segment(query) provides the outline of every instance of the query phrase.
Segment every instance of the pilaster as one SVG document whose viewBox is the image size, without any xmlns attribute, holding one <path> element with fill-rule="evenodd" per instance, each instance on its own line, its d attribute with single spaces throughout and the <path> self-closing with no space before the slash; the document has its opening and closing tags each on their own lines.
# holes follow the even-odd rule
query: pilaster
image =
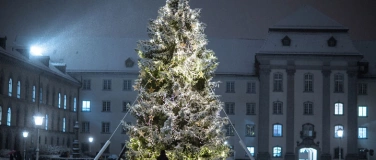
<svg viewBox="0 0 376 160">
<path fill-rule="evenodd" d="M 294 66 L 290 66 L 286 69 L 287 75 L 287 89 L 286 116 L 286 149 L 285 160 L 293 160 L 295 159 L 294 146 L 295 143 L 294 138 L 294 106 L 294 84 L 295 84 L 294 80 L 294 76 L 296 71 Z"/>
<path fill-rule="evenodd" d="M 322 156 L 321 154 L 322 159 L 331 159 L 330 154 L 331 156 L 330 143 L 330 114 L 331 116 L 330 109 L 330 94 L 331 96 L 330 87 L 331 89 L 330 82 L 330 76 L 331 72 L 329 67 L 328 66 L 324 66 L 322 72 L 323 78 L 322 80 L 323 84 L 322 95 L 323 103 L 322 108 L 323 106 L 322 113 Z"/>
<path fill-rule="evenodd" d="M 357 107 L 357 73 L 356 68 L 354 69 L 350 69 L 347 71 L 348 79 L 348 85 L 347 83 L 348 91 L 348 104 L 347 111 L 348 115 L 347 126 L 347 130 L 345 130 L 345 134 L 347 141 L 347 152 L 346 159 L 357 159 L 358 147 L 358 141 L 357 143 L 358 137 L 358 117 L 357 112 L 358 114 Z"/>
</svg>

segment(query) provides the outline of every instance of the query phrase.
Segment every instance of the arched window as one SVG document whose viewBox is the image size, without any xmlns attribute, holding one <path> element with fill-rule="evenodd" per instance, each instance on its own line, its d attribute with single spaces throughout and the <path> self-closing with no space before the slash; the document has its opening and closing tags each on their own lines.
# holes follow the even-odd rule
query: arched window
<svg viewBox="0 0 376 160">
<path fill-rule="evenodd" d="M 21 83 L 19 80 L 17 83 L 17 97 L 19 100 L 21 93 Z"/>
<path fill-rule="evenodd" d="M 339 138 L 341 137 L 339 136 L 338 136 L 337 132 L 338 133 L 337 131 L 340 129 L 344 130 L 342 129 L 344 129 L 343 125 L 337 124 L 339 125 L 335 125 L 334 130 L 334 137 Z"/>
<path fill-rule="evenodd" d="M 12 96 L 12 78 L 9 78 L 8 87 L 8 96 Z"/>
<path fill-rule="evenodd" d="M 274 124 L 273 127 L 273 136 L 276 137 L 282 137 L 283 130 L 282 125 L 283 124 Z"/>
<path fill-rule="evenodd" d="M 11 126 L 11 108 L 8 108 L 7 117 L 7 126 Z"/>
<path fill-rule="evenodd" d="M 35 102 L 36 100 L 36 87 L 37 86 L 33 85 L 32 90 L 32 102 Z"/>
<path fill-rule="evenodd" d="M 58 108 L 62 107 L 61 106 L 61 95 L 62 94 L 58 93 Z"/>
<path fill-rule="evenodd" d="M 66 132 L 66 121 L 65 120 L 67 119 L 63 118 L 62 131 L 65 132 Z"/>
<path fill-rule="evenodd" d="M 48 130 L 48 115 L 46 113 L 45 118 L 45 130 Z"/>
<path fill-rule="evenodd" d="M 64 109 L 67 109 L 67 98 L 65 94 L 64 97 Z"/>
<path fill-rule="evenodd" d="M 278 146 L 274 147 L 273 148 L 273 157 L 282 157 L 282 148 Z"/>
</svg>

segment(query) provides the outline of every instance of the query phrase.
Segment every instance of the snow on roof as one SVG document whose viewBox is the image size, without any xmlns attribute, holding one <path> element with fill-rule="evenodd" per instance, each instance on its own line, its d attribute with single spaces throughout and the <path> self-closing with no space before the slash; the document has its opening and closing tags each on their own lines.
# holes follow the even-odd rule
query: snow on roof
<svg viewBox="0 0 376 160">
<path fill-rule="evenodd" d="M 269 28 L 274 29 L 347 29 L 347 28 L 330 18 L 319 11 L 310 6 L 306 5 L 292 14 L 283 19 L 271 27 Z"/>
</svg>

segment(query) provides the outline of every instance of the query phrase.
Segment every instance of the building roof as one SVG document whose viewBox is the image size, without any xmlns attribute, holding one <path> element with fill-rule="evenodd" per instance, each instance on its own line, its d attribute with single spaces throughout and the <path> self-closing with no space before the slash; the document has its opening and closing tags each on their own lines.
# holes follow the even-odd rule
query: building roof
<svg viewBox="0 0 376 160">
<path fill-rule="evenodd" d="M 330 18 L 319 11 L 310 6 L 306 5 L 298 10 L 292 14 L 283 19 L 271 27 L 269 28 L 274 29 L 337 29 L 342 30 L 347 28 Z"/>
<path fill-rule="evenodd" d="M 362 60 L 360 61 L 364 62 L 368 62 L 369 64 L 368 69 L 368 75 L 372 75 L 372 76 L 376 77 L 376 41 L 353 41 L 354 45 L 363 55 L 364 56 Z"/>
</svg>

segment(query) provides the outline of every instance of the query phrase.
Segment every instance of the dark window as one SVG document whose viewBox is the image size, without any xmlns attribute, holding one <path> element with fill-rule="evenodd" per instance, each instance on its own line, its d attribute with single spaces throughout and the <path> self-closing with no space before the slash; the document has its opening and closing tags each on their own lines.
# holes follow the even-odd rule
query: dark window
<svg viewBox="0 0 376 160">
<path fill-rule="evenodd" d="M 313 115 L 313 103 L 311 102 L 304 102 L 304 115 Z"/>
<path fill-rule="evenodd" d="M 229 93 L 235 93 L 235 82 L 231 81 L 233 82 L 226 82 L 226 92 Z"/>
<path fill-rule="evenodd" d="M 283 103 L 279 101 L 275 101 L 277 102 L 273 102 L 273 114 L 283 114 Z"/>
<path fill-rule="evenodd" d="M 282 87 L 283 89 L 283 77 L 282 73 L 275 73 L 273 76 L 273 91 L 276 92 L 281 92 L 283 91 Z"/>
<path fill-rule="evenodd" d="M 246 103 L 246 115 L 255 115 L 256 113 L 256 104 L 254 103 Z"/>
<path fill-rule="evenodd" d="M 358 94 L 361 95 L 367 95 L 367 84 L 365 83 L 360 83 L 358 86 Z"/>
<path fill-rule="evenodd" d="M 333 36 L 327 40 L 327 43 L 329 47 L 333 47 L 336 46 L 337 41 Z"/>
<path fill-rule="evenodd" d="M 91 88 L 91 80 L 89 79 L 85 79 L 84 78 L 83 83 L 82 89 L 85 90 L 90 90 Z"/>
<path fill-rule="evenodd" d="M 111 80 L 103 80 L 103 90 L 111 90 Z"/>
<path fill-rule="evenodd" d="M 129 108 L 128 108 L 130 104 L 130 102 L 128 102 L 124 101 L 123 103 L 123 107 L 122 111 L 124 112 L 128 112 Z"/>
<path fill-rule="evenodd" d="M 126 91 L 131 91 L 132 89 L 132 81 L 130 80 L 124 80 L 123 83 L 123 90 Z"/>
<path fill-rule="evenodd" d="M 334 83 L 335 89 L 334 87 L 334 92 L 338 92 L 343 93 L 344 91 L 344 75 L 340 73 L 336 74 L 335 73 L 334 79 Z"/>
<path fill-rule="evenodd" d="M 248 82 L 247 85 L 247 91 L 245 92 L 250 93 L 256 93 L 256 83 L 254 82 Z"/>
<path fill-rule="evenodd" d="M 287 36 L 286 36 L 280 41 L 282 41 L 282 45 L 285 46 L 290 46 L 291 42 L 291 39 Z"/>
<path fill-rule="evenodd" d="M 226 102 L 225 105 L 225 112 L 230 115 L 234 115 L 235 113 L 234 109 L 235 111 L 235 103 L 233 102 Z"/>
<path fill-rule="evenodd" d="M 109 101 L 103 101 L 102 112 L 110 112 L 111 110 L 111 102 Z"/>
<path fill-rule="evenodd" d="M 110 133 L 110 122 L 102 122 L 102 133 Z"/>
</svg>

